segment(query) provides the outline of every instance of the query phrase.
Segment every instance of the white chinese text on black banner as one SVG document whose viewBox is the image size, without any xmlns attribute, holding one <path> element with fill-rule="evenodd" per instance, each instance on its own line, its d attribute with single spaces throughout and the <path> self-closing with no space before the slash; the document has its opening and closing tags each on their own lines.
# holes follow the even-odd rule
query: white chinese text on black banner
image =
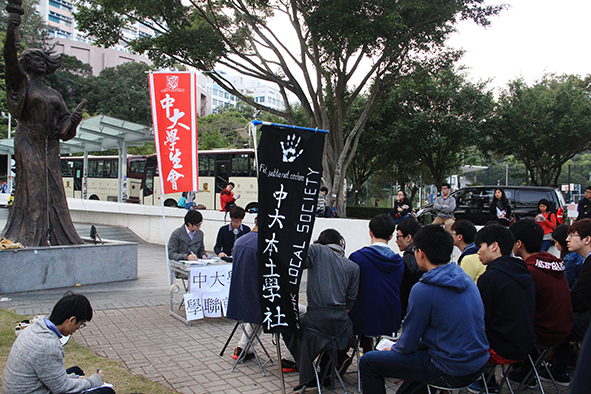
<svg viewBox="0 0 591 394">
<path fill-rule="evenodd" d="M 258 150 L 259 166 L 259 210 L 258 215 L 259 235 L 258 240 L 259 262 L 259 277 L 261 292 L 261 307 L 265 332 L 283 332 L 299 330 L 298 295 L 301 275 L 311 238 L 315 216 L 318 194 L 321 186 L 322 160 L 325 132 L 316 132 L 298 128 L 284 128 L 279 125 L 265 125 L 260 128 L 262 133 Z"/>
</svg>

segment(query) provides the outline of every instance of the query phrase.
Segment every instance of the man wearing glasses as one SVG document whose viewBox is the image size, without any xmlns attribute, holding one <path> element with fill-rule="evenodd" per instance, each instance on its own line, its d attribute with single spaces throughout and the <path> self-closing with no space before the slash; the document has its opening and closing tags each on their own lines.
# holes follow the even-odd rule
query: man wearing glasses
<svg viewBox="0 0 591 394">
<path fill-rule="evenodd" d="M 230 214 L 231 224 L 223 226 L 219 229 L 215 246 L 214 245 L 214 250 L 218 257 L 222 258 L 233 255 L 234 242 L 243 235 L 248 233 L 252 230 L 247 225 L 243 225 L 242 222 L 245 216 L 245 212 L 243 208 L 236 206 L 231 209 Z"/>
<path fill-rule="evenodd" d="M 103 394 L 114 394 L 113 389 L 108 387 L 97 388 L 104 383 L 103 373 L 99 370 L 90 377 L 85 377 L 83 371 L 77 367 L 73 367 L 68 370 L 64 369 L 64 352 L 60 338 L 74 333 L 92 319 L 93 311 L 89 301 L 85 296 L 68 292 L 56 303 L 49 318 L 38 319 L 18 336 L 11 349 L 5 368 L 2 387 L 2 394 L 38 393 L 43 394 L 82 393 L 93 388 L 92 393 Z"/>
<path fill-rule="evenodd" d="M 567 368 L 571 353 L 570 342 L 577 342 L 582 341 L 589 326 L 591 321 L 591 219 L 582 219 L 577 221 L 568 229 L 567 245 L 570 252 L 575 252 L 585 258 L 580 276 L 575 286 L 571 292 L 571 296 L 574 318 L 573 326 L 569 336 L 565 341 L 553 349 L 552 364 L 550 369 L 553 376 L 557 383 L 564 386 L 570 386 L 570 378 L 567 372 Z M 550 378 L 545 370 L 540 371 L 540 379 L 549 381 Z"/>
<path fill-rule="evenodd" d="M 455 221 L 454 212 L 456 206 L 456 202 L 454 197 L 450 196 L 451 187 L 449 183 L 443 183 L 441 187 L 441 195 L 435 199 L 433 204 L 433 208 L 437 216 L 432 224 L 436 225 L 440 225 L 444 224 L 447 232 L 451 233 L 451 227 Z"/>
<path fill-rule="evenodd" d="M 173 231 L 170 237 L 168 245 L 168 256 L 169 260 L 197 260 L 201 258 L 207 258 L 204 248 L 203 237 L 203 232 L 200 230 L 203 220 L 202 214 L 198 211 L 194 210 L 189 210 L 185 216 L 184 220 L 185 224 Z"/>
</svg>

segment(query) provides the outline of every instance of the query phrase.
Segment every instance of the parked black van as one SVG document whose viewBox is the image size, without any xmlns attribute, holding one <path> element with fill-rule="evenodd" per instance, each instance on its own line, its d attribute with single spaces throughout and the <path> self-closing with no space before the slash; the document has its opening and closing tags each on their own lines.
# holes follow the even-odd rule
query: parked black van
<svg viewBox="0 0 591 394">
<path fill-rule="evenodd" d="M 483 225 L 495 218 L 489 214 L 490 203 L 494 195 L 494 190 L 498 188 L 502 189 L 510 203 L 513 213 L 521 218 L 529 217 L 532 218 L 536 216 L 538 201 L 543 198 L 553 203 L 554 212 L 560 207 L 565 207 L 565 201 L 563 196 L 559 190 L 550 187 L 524 186 L 472 186 L 463 188 L 451 193 L 456 202 L 456 208 L 454 212 L 456 220 L 468 220 L 472 222 L 476 225 Z M 429 224 L 434 220 L 432 204 L 428 204 L 420 208 L 417 213 L 417 219 L 424 225 Z"/>
</svg>

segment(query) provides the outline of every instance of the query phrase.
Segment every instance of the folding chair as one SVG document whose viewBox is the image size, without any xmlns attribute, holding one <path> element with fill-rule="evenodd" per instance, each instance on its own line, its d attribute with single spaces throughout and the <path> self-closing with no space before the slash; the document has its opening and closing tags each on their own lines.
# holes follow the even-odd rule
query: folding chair
<svg viewBox="0 0 591 394">
<path fill-rule="evenodd" d="M 558 385 L 554 379 L 552 373 L 550 372 L 548 364 L 546 360 L 548 354 L 552 348 L 548 347 L 544 347 L 536 345 L 536 349 L 538 350 L 538 356 L 535 361 L 535 363 L 531 356 L 532 355 L 528 355 L 528 359 L 532 367 L 533 368 L 529 371 L 521 382 L 516 391 L 519 392 L 527 388 L 527 383 L 535 372 L 536 382 L 542 394 L 546 394 L 545 393 L 538 371 L 541 366 L 545 368 L 553 383 L 556 389 L 558 394 L 561 394 L 561 391 Z"/>
<path fill-rule="evenodd" d="M 458 391 L 458 392 L 462 390 L 467 389 L 471 386 L 472 382 L 470 384 L 463 386 L 453 387 L 441 386 L 433 384 L 427 384 L 427 389 L 429 394 L 436 394 L 441 393 L 445 390 L 446 391 L 452 391 L 450 392 Z M 485 375 L 483 372 L 480 377 L 481 378 L 485 381 Z M 488 394 L 488 388 L 485 384 L 485 389 L 487 394 Z M 436 391 L 431 391 L 433 389 Z"/>
<path fill-rule="evenodd" d="M 252 324 L 253 328 L 253 332 L 249 335 L 245 326 L 245 324 L 250 324 L 243 322 L 238 322 L 243 332 L 246 337 L 248 342 L 246 346 L 239 355 L 232 367 L 231 370 L 233 372 L 238 364 L 244 362 L 249 350 L 252 349 L 254 355 L 254 359 L 260 369 L 263 376 L 267 376 L 264 370 L 264 366 L 269 362 L 273 365 L 275 365 L 259 337 L 259 332 L 260 334 L 262 328 L 262 324 Z M 264 352 L 268 359 L 264 362 L 261 362 L 258 354 L 256 348 L 256 343 L 257 341 Z M 228 340 L 228 341 L 234 333 L 235 329 Z"/>
<path fill-rule="evenodd" d="M 175 278 L 177 279 L 181 279 L 185 292 L 185 293 L 189 292 L 189 280 L 188 275 L 175 272 Z M 181 299 L 180 304 L 179 302 L 178 311 L 179 309 L 180 311 L 184 304 L 184 299 Z"/>
<path fill-rule="evenodd" d="M 319 354 L 319 355 L 313 363 L 315 376 L 319 393 L 320 394 L 322 393 L 322 385 L 330 372 L 331 385 L 330 386 L 331 390 L 334 390 L 334 381 L 335 375 L 344 389 L 344 394 L 348 394 L 346 386 L 342 378 L 341 374 L 337 368 L 338 360 L 334 360 L 333 349 L 327 349 Z M 328 357 L 323 371 L 321 364 L 324 357 Z M 360 383 L 359 368 L 358 371 L 358 380 L 359 392 L 361 392 L 360 387 Z M 355 344 L 354 349 L 355 354 L 359 354 L 358 348 Z M 319 375 L 318 371 L 319 365 L 321 368 L 322 376 Z"/>
<path fill-rule="evenodd" d="M 488 373 L 483 373 L 484 377 L 483 384 L 485 391 L 488 394 L 488 384 L 489 380 L 495 376 L 495 367 L 500 365 L 502 373 L 501 382 L 500 381 L 498 392 L 500 393 L 502 392 L 503 384 L 506 383 L 509 390 L 511 394 L 515 394 L 510 383 L 508 378 L 508 374 L 513 367 L 514 363 L 508 364 L 497 364 L 491 363 L 486 365 L 492 368 Z M 481 393 L 483 392 L 481 389 Z"/>
</svg>

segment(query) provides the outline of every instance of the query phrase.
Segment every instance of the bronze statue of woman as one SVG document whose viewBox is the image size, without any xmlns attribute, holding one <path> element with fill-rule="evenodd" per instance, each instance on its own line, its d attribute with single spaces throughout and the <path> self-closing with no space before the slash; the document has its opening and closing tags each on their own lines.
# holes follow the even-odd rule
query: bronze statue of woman
<svg viewBox="0 0 591 394">
<path fill-rule="evenodd" d="M 61 64 L 61 58 L 39 49 L 28 49 L 23 52 L 19 61 L 17 51 L 19 45 L 18 28 L 21 22 L 21 14 L 12 11 L 9 16 L 4 53 L 6 65 L 6 84 L 8 107 L 12 116 L 18 120 L 14 141 L 16 168 L 16 188 L 13 205 L 2 235 L 13 242 L 19 242 L 26 246 L 66 245 L 83 243 L 73 226 L 69 212 L 61 174 L 60 149 L 60 139 L 66 141 L 76 136 L 76 130 L 82 118 L 81 108 L 69 114 L 62 97 L 57 91 L 44 85 L 42 81 L 43 75 L 53 73 Z"/>
</svg>

